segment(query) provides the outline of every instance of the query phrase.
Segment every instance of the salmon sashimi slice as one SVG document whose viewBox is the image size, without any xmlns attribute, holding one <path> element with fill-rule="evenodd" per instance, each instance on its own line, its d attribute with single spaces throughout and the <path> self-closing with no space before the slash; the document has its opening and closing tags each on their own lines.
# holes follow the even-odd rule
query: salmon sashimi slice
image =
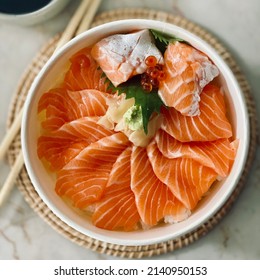
<svg viewBox="0 0 260 280">
<path fill-rule="evenodd" d="M 212 168 L 206 167 L 194 160 L 189 158 L 182 158 L 170 159 L 163 156 L 160 152 L 157 146 L 155 140 L 147 146 L 148 156 L 155 174 L 164 184 L 168 186 L 172 193 L 190 210 L 194 209 L 200 200 L 207 192 L 211 186 L 213 182 L 217 179 L 217 174 Z"/>
<path fill-rule="evenodd" d="M 78 208 L 83 209 L 100 199 L 107 183 L 114 163 L 122 152 L 124 150 L 128 147 L 129 143 L 128 138 L 122 133 L 120 132 L 103 138 L 89 145 L 84 149 L 57 173 L 57 180 L 55 189 L 58 195 L 70 199 L 74 206 Z"/>
<path fill-rule="evenodd" d="M 144 73 L 147 68 L 145 61 L 146 57 L 151 56 L 155 56 L 159 64 L 163 64 L 163 59 L 162 55 L 155 45 L 154 40 L 149 30 L 140 30 L 142 31 L 135 32 L 128 34 L 120 34 L 112 35 L 101 40 L 94 45 L 91 52 L 92 55 L 109 79 L 113 83 L 115 87 L 126 81 L 130 78 L 135 75 Z"/>
<path fill-rule="evenodd" d="M 165 157 L 170 158 L 180 158 L 180 157 L 193 159 L 205 166 L 212 168 L 218 175 L 222 177 L 226 177 L 229 173 L 234 161 L 236 154 L 237 149 L 234 144 L 227 139 L 220 139 L 215 141 L 205 142 L 191 142 L 183 143 L 179 141 L 172 137 L 164 131 L 159 130 L 155 136 L 155 140 L 160 151 Z"/>
<path fill-rule="evenodd" d="M 164 119 L 161 128 L 173 137 L 182 142 L 197 141 L 212 141 L 223 138 L 228 138 L 232 136 L 232 128 L 230 123 L 226 116 L 226 109 L 223 95 L 218 87 L 211 85 L 207 85 L 201 94 L 200 108 L 201 110 L 200 115 L 192 117 L 182 115 L 182 114 L 173 108 L 162 108 L 162 112 L 164 115 Z"/>
<path fill-rule="evenodd" d="M 59 128 L 64 124 L 71 121 L 84 117 L 91 116 L 102 116 L 106 113 L 108 106 L 106 100 L 113 97 L 109 94 L 95 90 L 70 91 L 65 89 L 59 88 L 50 90 L 48 93 L 43 94 L 39 101 L 38 106 L 38 111 L 39 113 L 46 109 L 45 119 L 42 123 L 43 128 L 49 131 L 55 130 Z"/>
<path fill-rule="evenodd" d="M 90 144 L 95 142 L 103 138 L 113 134 L 114 132 L 98 124 L 100 117 L 84 117 L 65 124 L 61 126 L 58 130 L 53 131 L 39 137 L 37 145 L 38 158 L 47 160 L 50 166 L 50 170 L 55 171 L 60 170 L 64 166 L 82 150 Z"/>
<path fill-rule="evenodd" d="M 95 89 L 103 92 L 107 91 L 108 84 L 106 83 L 106 79 L 103 75 L 103 72 L 97 64 L 93 58 L 91 54 L 91 48 L 84 48 L 73 56 L 70 60 L 71 64 L 69 70 L 66 72 L 62 86 L 63 87 L 72 91 L 76 91 L 86 89 Z"/>
<path fill-rule="evenodd" d="M 140 218 L 135 202 L 135 197 L 130 187 L 130 182 L 131 178 L 130 173 L 130 159 L 132 150 L 132 146 L 129 146 L 119 155 L 111 170 L 108 181 L 101 199 L 97 202 L 95 206 L 95 210 L 92 217 L 92 221 L 95 226 L 106 229 L 111 230 L 118 230 L 131 231 L 137 229 Z"/>
<path fill-rule="evenodd" d="M 156 225 L 163 217 L 165 222 L 177 222 L 181 221 L 185 219 L 190 215 L 190 211 L 177 199 L 166 185 L 158 179 L 153 170 L 147 154 L 146 148 L 137 147 L 133 146 L 133 149 L 131 157 L 131 187 L 135 195 L 137 208 L 142 220 L 145 225 L 152 226 Z"/>
<path fill-rule="evenodd" d="M 207 56 L 193 47 L 184 43 L 177 42 L 173 43 L 170 43 L 167 48 L 164 55 L 165 65 L 164 70 L 166 74 L 166 78 L 159 84 L 159 95 L 166 106 L 173 107 L 181 113 L 181 114 L 189 116 L 195 116 L 199 114 L 200 110 L 199 105 L 201 92 L 205 85 L 212 81 L 219 73 L 218 68 L 209 60 Z"/>
</svg>

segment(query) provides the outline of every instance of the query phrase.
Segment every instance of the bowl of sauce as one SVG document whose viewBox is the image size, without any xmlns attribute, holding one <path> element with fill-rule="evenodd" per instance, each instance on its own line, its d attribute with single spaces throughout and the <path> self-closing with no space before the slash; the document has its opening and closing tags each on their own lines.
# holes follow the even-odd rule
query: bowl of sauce
<svg viewBox="0 0 260 280">
<path fill-rule="evenodd" d="M 39 0 L 35 1 L 27 0 L 0 0 L 0 20 L 25 25 L 31 25 L 39 23 L 44 21 L 54 16 L 58 13 L 68 4 L 69 0 Z"/>
</svg>

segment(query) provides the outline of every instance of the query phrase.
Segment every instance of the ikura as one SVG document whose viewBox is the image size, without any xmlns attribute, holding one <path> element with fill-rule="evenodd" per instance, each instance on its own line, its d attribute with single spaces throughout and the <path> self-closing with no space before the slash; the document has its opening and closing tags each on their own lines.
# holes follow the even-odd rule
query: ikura
<svg viewBox="0 0 260 280">
<path fill-rule="evenodd" d="M 145 60 L 145 62 L 148 67 L 152 67 L 156 66 L 157 62 L 157 58 L 154 56 L 148 56 Z"/>
<path fill-rule="evenodd" d="M 150 92 L 154 89 L 158 88 L 159 87 L 159 83 L 165 79 L 166 78 L 166 74 L 163 70 L 163 66 L 160 64 L 158 64 L 157 58 L 154 56 L 148 56 L 145 60 L 145 62 L 148 67 L 146 71 L 146 72 L 141 75 L 141 84 L 144 90 L 148 92 Z"/>
</svg>

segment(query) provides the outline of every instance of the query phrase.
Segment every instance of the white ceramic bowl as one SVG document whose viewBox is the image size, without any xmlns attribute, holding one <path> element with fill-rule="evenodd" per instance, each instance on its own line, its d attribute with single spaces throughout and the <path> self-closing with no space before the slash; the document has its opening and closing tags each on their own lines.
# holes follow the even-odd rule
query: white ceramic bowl
<svg viewBox="0 0 260 280">
<path fill-rule="evenodd" d="M 13 14 L 1 13 L 0 11 L 0 20 L 5 21 L 6 21 L 17 24 L 26 25 L 33 25 L 47 20 L 59 13 L 68 3 L 71 0 L 52 0 L 52 1 L 43 7 L 33 12 L 22 14 Z"/>
<path fill-rule="evenodd" d="M 244 167 L 248 152 L 249 134 L 249 127 L 247 111 L 244 98 L 240 88 L 233 74 L 226 64 L 213 48 L 196 36 L 185 30 L 174 25 L 156 21 L 134 19 L 136 20 L 125 20 L 118 22 L 113 22 L 96 27 L 80 35 L 69 42 L 51 57 L 34 81 L 30 90 L 26 101 L 22 124 L 22 147 L 27 170 L 33 184 L 40 196 L 52 211 L 62 220 L 69 225 L 82 233 L 97 239 L 107 242 L 124 245 L 138 245 L 151 244 L 161 242 L 178 237 L 195 229 L 217 212 L 230 196 L 236 186 Z M 180 223 L 156 227 L 146 230 L 141 230 L 133 232 L 117 232 L 109 231 L 97 228 L 88 221 L 75 212 L 58 197 L 54 190 L 54 181 L 52 176 L 46 171 L 37 155 L 37 141 L 39 124 L 37 122 L 37 106 L 39 99 L 44 92 L 48 90 L 54 79 L 61 74 L 70 57 L 75 53 L 86 46 L 91 45 L 101 38 L 114 33 L 125 32 L 145 28 L 151 28 L 172 34 L 189 42 L 195 47 L 208 55 L 217 66 L 221 72 L 220 81 L 225 90 L 230 115 L 234 130 L 234 137 L 239 139 L 240 142 L 235 161 L 230 174 L 226 179 L 214 185 L 209 194 L 201 202 L 196 209 L 188 219 Z"/>
</svg>

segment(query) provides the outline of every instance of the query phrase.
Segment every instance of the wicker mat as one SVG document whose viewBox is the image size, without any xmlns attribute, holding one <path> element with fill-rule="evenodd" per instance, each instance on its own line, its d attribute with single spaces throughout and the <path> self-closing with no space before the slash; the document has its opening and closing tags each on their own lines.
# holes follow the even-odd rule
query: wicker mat
<svg viewBox="0 0 260 280">
<path fill-rule="evenodd" d="M 250 148 L 245 169 L 234 191 L 224 206 L 209 220 L 196 230 L 174 240 L 152 245 L 142 246 L 125 246 L 105 243 L 86 236 L 68 226 L 52 213 L 38 195 L 31 183 L 25 168 L 21 172 L 17 181 L 18 188 L 31 208 L 44 220 L 52 227 L 61 234 L 70 240 L 81 246 L 94 251 L 110 255 L 131 258 L 139 258 L 162 254 L 176 250 L 192 243 L 205 235 L 218 224 L 227 213 L 236 200 L 239 194 L 245 185 L 246 179 L 254 159 L 257 143 L 256 112 L 254 103 L 249 86 L 246 80 L 232 56 L 216 38 L 206 30 L 194 23 L 182 17 L 171 15 L 167 13 L 144 9 L 121 9 L 103 13 L 95 17 L 92 26 L 115 20 L 131 18 L 142 18 L 159 20 L 169 22 L 184 28 L 194 33 L 212 45 L 223 58 L 230 67 L 235 75 L 241 87 L 246 99 L 250 121 Z M 58 34 L 48 42 L 43 47 L 29 66 L 20 81 L 13 99 L 10 109 L 8 124 L 9 127 L 23 104 L 30 86 L 34 78 L 50 56 L 54 50 L 59 38 Z M 11 166 L 20 149 L 20 135 L 14 141 L 8 153 L 8 159 Z"/>
</svg>

